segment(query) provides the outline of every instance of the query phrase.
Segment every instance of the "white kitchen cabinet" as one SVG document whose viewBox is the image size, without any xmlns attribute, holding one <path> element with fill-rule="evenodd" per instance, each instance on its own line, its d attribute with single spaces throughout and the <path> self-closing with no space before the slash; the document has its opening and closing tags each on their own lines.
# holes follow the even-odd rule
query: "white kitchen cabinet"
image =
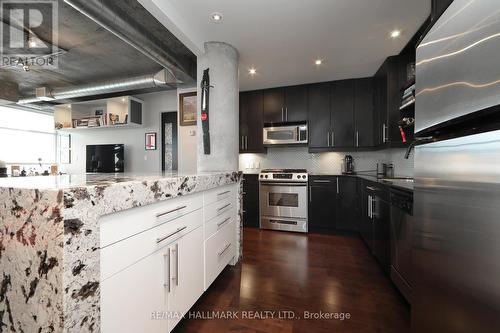
<svg viewBox="0 0 500 333">
<path fill-rule="evenodd" d="M 168 296 L 168 312 L 174 314 L 169 321 L 169 332 L 173 329 L 181 319 L 181 315 L 185 314 L 194 304 L 203 293 L 204 289 L 204 281 L 202 272 L 203 264 L 203 229 L 200 227 L 169 246 L 170 250 L 170 283 L 171 287 Z"/>
<path fill-rule="evenodd" d="M 207 289 L 227 265 L 236 254 L 236 240 L 235 227 L 236 223 L 233 221 L 224 226 L 215 234 L 205 241 L 205 289 Z"/>
<path fill-rule="evenodd" d="M 165 203 L 136 208 L 103 217 L 100 221 L 101 227 L 101 247 L 100 251 L 101 277 L 101 333 L 171 332 L 178 323 L 236 254 L 237 189 L 236 184 L 196 194 L 170 200 Z"/>
<path fill-rule="evenodd" d="M 121 272 L 101 282 L 101 332 L 106 333 L 135 333 L 139 332 L 158 333 L 167 333 L 168 325 L 168 320 L 154 320 L 151 315 L 165 311 L 167 302 L 167 289 L 164 285 L 167 270 L 168 252 L 168 247 L 166 246 Z"/>
</svg>

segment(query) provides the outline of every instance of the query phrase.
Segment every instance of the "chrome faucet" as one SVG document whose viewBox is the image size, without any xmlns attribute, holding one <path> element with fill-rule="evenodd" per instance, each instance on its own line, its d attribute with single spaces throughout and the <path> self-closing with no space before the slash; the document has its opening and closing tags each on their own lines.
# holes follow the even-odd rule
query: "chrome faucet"
<svg viewBox="0 0 500 333">
<path fill-rule="evenodd" d="M 410 144 L 407 149 L 404 157 L 405 159 L 409 159 L 409 154 L 410 156 L 411 152 L 416 145 L 433 142 L 435 137 L 429 136 L 425 137 L 418 137 L 411 143 Z"/>
</svg>

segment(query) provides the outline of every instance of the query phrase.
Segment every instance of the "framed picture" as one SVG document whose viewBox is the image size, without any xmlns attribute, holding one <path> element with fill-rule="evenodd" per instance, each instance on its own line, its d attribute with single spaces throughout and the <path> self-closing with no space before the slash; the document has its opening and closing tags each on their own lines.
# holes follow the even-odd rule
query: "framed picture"
<svg viewBox="0 0 500 333">
<path fill-rule="evenodd" d="M 183 93 L 179 94 L 179 98 L 180 126 L 189 126 L 196 125 L 197 117 L 197 92 L 189 92 L 187 93 Z"/>
<path fill-rule="evenodd" d="M 145 136 L 145 150 L 156 150 L 157 148 L 156 136 L 156 132 L 152 132 L 150 133 L 146 133 Z"/>
</svg>

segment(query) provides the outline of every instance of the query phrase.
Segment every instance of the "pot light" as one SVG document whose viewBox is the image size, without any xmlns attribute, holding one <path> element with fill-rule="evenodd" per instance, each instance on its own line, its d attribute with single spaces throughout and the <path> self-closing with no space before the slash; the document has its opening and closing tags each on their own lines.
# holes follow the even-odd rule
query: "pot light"
<svg viewBox="0 0 500 333">
<path fill-rule="evenodd" d="M 392 38 L 396 38 L 400 36 L 401 35 L 401 31 L 399 30 L 394 30 L 390 33 L 390 37 Z"/>
<path fill-rule="evenodd" d="M 318 65 L 322 65 L 323 61 L 322 59 L 319 59 L 315 60 L 315 65 L 320 66 Z"/>
<path fill-rule="evenodd" d="M 249 71 L 250 76 L 251 75 L 255 75 L 257 72 L 255 68 L 250 68 Z"/>
<path fill-rule="evenodd" d="M 211 21 L 215 23 L 219 23 L 223 20 L 223 16 L 222 14 L 218 12 L 215 12 L 210 15 L 210 17 Z"/>
<path fill-rule="evenodd" d="M 37 45 L 38 44 L 34 41 L 30 40 L 29 43 L 29 47 L 31 48 L 35 48 Z"/>
</svg>

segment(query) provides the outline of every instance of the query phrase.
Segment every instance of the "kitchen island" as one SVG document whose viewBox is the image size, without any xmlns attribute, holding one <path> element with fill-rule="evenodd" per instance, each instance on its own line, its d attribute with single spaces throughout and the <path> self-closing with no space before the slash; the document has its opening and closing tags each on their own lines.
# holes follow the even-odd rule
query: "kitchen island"
<svg viewBox="0 0 500 333">
<path fill-rule="evenodd" d="M 179 217 L 191 215 L 187 229 L 178 228 L 173 231 L 180 234 L 203 229 L 200 247 L 204 247 L 203 252 L 210 244 L 206 230 L 211 230 L 212 237 L 217 237 L 221 221 L 211 226 L 208 216 L 214 221 L 233 204 L 234 221 L 228 221 L 235 226 L 234 244 L 228 242 L 224 249 L 216 249 L 219 259 L 232 252 L 231 263 L 235 264 L 240 257 L 241 185 L 241 172 L 221 172 L 191 175 L 163 173 L 155 174 L 70 175 L 0 179 L 0 331 L 19 332 L 104 332 L 101 326 L 102 297 L 101 293 L 102 269 L 112 273 L 109 277 L 114 276 L 132 265 L 118 267 L 121 263 L 119 259 L 134 251 L 123 244 L 133 244 L 138 237 L 161 229 L 169 235 L 167 226 L 174 225 Z M 204 277 L 204 291 L 224 266 L 219 263 L 215 268 L 201 266 L 195 274 Z M 114 257 L 108 252 L 106 267 L 101 262 L 101 251 L 114 248 L 121 249 Z M 163 245 L 163 240 L 155 235 L 155 246 Z M 170 292 L 171 284 L 170 280 L 163 284 Z M 101 221 L 105 221 L 106 228 L 101 231 Z M 172 276 L 169 258 L 168 277 Z M 226 201 L 230 203 L 220 207 L 216 206 Z M 179 255 L 176 261 L 179 270 Z M 129 289 L 138 288 L 130 284 Z"/>
</svg>

